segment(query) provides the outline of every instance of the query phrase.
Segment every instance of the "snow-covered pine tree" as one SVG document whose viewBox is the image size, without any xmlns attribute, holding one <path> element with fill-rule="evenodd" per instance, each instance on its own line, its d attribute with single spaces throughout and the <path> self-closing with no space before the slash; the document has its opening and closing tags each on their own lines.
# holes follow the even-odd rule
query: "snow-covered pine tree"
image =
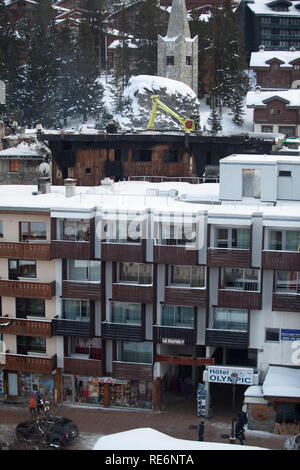
<svg viewBox="0 0 300 470">
<path fill-rule="evenodd" d="M 208 132 L 212 135 L 216 135 L 218 132 L 222 130 L 222 107 L 217 105 L 216 103 L 217 101 L 215 96 L 211 96 L 211 112 L 207 122 L 210 127 L 210 128 Z"/>
</svg>

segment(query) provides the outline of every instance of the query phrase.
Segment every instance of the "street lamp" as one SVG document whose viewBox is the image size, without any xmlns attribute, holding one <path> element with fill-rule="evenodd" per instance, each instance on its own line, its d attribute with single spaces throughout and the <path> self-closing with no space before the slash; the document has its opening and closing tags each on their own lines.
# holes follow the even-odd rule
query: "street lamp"
<svg viewBox="0 0 300 470">
<path fill-rule="evenodd" d="M 235 439 L 236 441 L 235 435 L 234 424 L 235 418 L 234 420 L 235 408 L 235 401 L 236 385 L 238 377 L 238 373 L 237 372 L 233 372 L 231 375 L 232 389 L 232 416 L 231 435 L 228 441 L 232 444 L 235 444 Z"/>
</svg>

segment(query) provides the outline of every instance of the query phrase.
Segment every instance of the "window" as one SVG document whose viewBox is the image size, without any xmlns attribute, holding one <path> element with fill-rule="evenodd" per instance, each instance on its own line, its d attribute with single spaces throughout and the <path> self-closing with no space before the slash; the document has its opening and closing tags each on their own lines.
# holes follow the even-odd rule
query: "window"
<svg viewBox="0 0 300 470">
<path fill-rule="evenodd" d="M 101 262 L 92 260 L 78 260 L 68 259 L 67 276 L 67 280 L 86 282 L 89 281 L 96 282 L 100 282 L 101 278 Z"/>
<path fill-rule="evenodd" d="M 261 130 L 262 132 L 271 133 L 273 132 L 273 126 L 261 126 Z"/>
<path fill-rule="evenodd" d="M 296 294 L 300 293 L 300 272 L 292 271 L 275 271 L 275 291 L 281 293 L 279 292 L 292 293 Z"/>
<path fill-rule="evenodd" d="M 231 330 L 242 331 L 246 332 L 248 328 L 248 311 L 246 310 L 231 309 L 221 308 L 215 308 L 214 315 L 214 324 L 213 329 Z"/>
<path fill-rule="evenodd" d="M 161 326 L 168 326 L 180 328 L 194 328 L 194 307 L 180 306 L 166 305 L 162 305 Z"/>
<path fill-rule="evenodd" d="M 191 66 L 192 64 L 192 60 L 191 56 L 186 56 L 186 64 L 187 66 Z"/>
<path fill-rule="evenodd" d="M 294 65 L 294 69 L 296 70 L 300 70 L 300 65 Z"/>
<path fill-rule="evenodd" d="M 273 115 L 275 113 L 275 109 L 274 108 L 270 108 L 269 113 L 269 114 Z"/>
<path fill-rule="evenodd" d="M 19 164 L 18 160 L 14 159 L 13 160 L 9 160 L 9 172 L 18 172 L 19 170 Z"/>
<path fill-rule="evenodd" d="M 279 335 L 280 331 L 279 329 L 271 328 L 266 328 L 265 331 L 265 341 L 268 342 L 279 342 Z"/>
<path fill-rule="evenodd" d="M 134 219 L 129 219 L 128 221 L 126 216 L 124 216 L 124 219 L 120 218 L 117 218 L 113 221 L 108 221 L 104 225 L 104 242 L 113 243 L 132 243 L 141 244 L 141 220 L 139 216 Z"/>
<path fill-rule="evenodd" d="M 76 321 L 86 322 L 90 322 L 90 301 L 86 300 L 62 299 L 62 316 L 64 319 Z"/>
<path fill-rule="evenodd" d="M 216 248 L 250 249 L 250 228 L 216 228 Z"/>
<path fill-rule="evenodd" d="M 119 274 L 118 281 L 121 283 L 147 284 L 152 284 L 153 278 L 153 268 L 152 264 L 140 263 L 123 262 L 119 264 Z"/>
<path fill-rule="evenodd" d="M 300 231 L 276 230 L 270 230 L 270 237 L 269 248 L 270 250 L 295 251 L 300 251 Z"/>
<path fill-rule="evenodd" d="M 4 222 L 0 221 L 0 238 L 3 238 L 3 223 Z"/>
<path fill-rule="evenodd" d="M 242 195 L 243 197 L 252 198 L 260 198 L 261 194 L 260 186 L 261 184 L 261 175 L 260 170 L 254 169 L 243 169 L 242 172 L 242 176 L 243 180 L 242 185 Z"/>
<path fill-rule="evenodd" d="M 112 323 L 128 324 L 135 325 L 141 325 L 141 304 L 134 303 L 116 302 L 112 302 Z"/>
<path fill-rule="evenodd" d="M 76 220 L 72 219 L 64 219 L 60 221 L 61 236 L 60 240 L 75 241 L 89 241 L 90 237 L 90 221 L 86 219 L 80 219 Z"/>
<path fill-rule="evenodd" d="M 166 59 L 166 65 L 170 66 L 174 66 L 174 56 L 167 56 Z"/>
<path fill-rule="evenodd" d="M 46 338 L 37 337 L 23 336 L 17 336 L 17 354 L 24 355 L 30 355 L 31 351 L 33 353 L 46 353 Z"/>
<path fill-rule="evenodd" d="M 84 355 L 89 356 L 90 359 L 101 360 L 101 339 L 99 338 L 72 337 L 71 337 L 70 340 L 70 351 L 71 355 Z"/>
<path fill-rule="evenodd" d="M 152 342 L 129 342 L 125 341 L 118 344 L 118 361 L 126 362 L 152 364 Z"/>
<path fill-rule="evenodd" d="M 34 299 L 16 298 L 16 317 L 19 318 L 25 318 L 30 316 L 35 317 L 45 317 L 45 300 L 41 299 Z"/>
<path fill-rule="evenodd" d="M 222 289 L 234 290 L 253 291 L 260 291 L 259 276 L 259 271 L 256 269 L 227 268 L 226 268 L 222 270 Z"/>
<path fill-rule="evenodd" d="M 163 157 L 163 161 L 166 163 L 181 163 L 182 161 L 183 152 L 179 150 L 174 148 L 173 150 L 172 148 L 170 149 L 165 151 Z"/>
<path fill-rule="evenodd" d="M 289 18 L 279 18 L 279 23 L 282 24 L 289 24 Z"/>
<path fill-rule="evenodd" d="M 171 265 L 170 268 L 170 286 L 188 287 L 192 287 L 205 288 L 205 267 L 201 266 L 177 265 Z"/>
<path fill-rule="evenodd" d="M 158 236 L 155 242 L 156 244 L 167 245 L 180 246 L 184 246 L 187 244 L 191 244 L 195 243 L 196 239 L 196 223 L 191 220 L 194 220 L 189 218 L 185 221 L 183 216 L 182 221 L 174 222 L 173 223 L 172 219 L 168 222 L 160 222 L 158 225 Z"/>
<path fill-rule="evenodd" d="M 9 279 L 12 280 L 16 280 L 19 278 L 36 278 L 36 261 L 22 260 L 9 260 Z"/>
<path fill-rule="evenodd" d="M 281 170 L 279 172 L 279 177 L 291 177 L 291 171 L 287 171 Z"/>
<path fill-rule="evenodd" d="M 261 19 L 261 23 L 266 24 L 272 23 L 271 22 L 271 18 L 269 17 L 262 17 Z"/>
<path fill-rule="evenodd" d="M 91 168 L 86 168 L 86 174 L 91 174 Z"/>
<path fill-rule="evenodd" d="M 279 126 L 279 133 L 285 134 L 287 136 L 291 136 L 291 137 L 295 136 L 295 128 L 293 127 L 289 127 Z"/>
<path fill-rule="evenodd" d="M 38 240 L 46 240 L 47 236 L 46 229 L 46 223 L 42 222 L 20 222 L 20 240 L 21 242 Z"/>
</svg>

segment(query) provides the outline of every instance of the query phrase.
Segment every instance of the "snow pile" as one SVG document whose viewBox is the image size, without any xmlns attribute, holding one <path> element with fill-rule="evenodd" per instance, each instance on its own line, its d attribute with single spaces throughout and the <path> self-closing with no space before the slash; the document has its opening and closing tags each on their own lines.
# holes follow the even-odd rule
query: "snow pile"
<svg viewBox="0 0 300 470">
<path fill-rule="evenodd" d="M 192 441 L 174 438 L 151 428 L 140 428 L 101 437 L 94 446 L 93 450 L 177 450 L 231 450 L 267 450 L 262 448 L 243 445 L 244 446 L 237 445 L 217 443 Z"/>
<path fill-rule="evenodd" d="M 300 398 L 300 369 L 291 368 L 287 367 L 275 366 L 269 366 L 268 371 L 263 384 L 263 396 L 282 397 L 287 397 Z"/>
</svg>

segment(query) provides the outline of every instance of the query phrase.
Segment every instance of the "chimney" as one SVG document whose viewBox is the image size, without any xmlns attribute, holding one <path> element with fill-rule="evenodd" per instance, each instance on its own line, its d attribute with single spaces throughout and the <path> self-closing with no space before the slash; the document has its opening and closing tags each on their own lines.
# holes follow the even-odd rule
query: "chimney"
<svg viewBox="0 0 300 470">
<path fill-rule="evenodd" d="M 64 180 L 65 190 L 65 197 L 73 197 L 75 194 L 76 179 L 68 178 Z"/>
<path fill-rule="evenodd" d="M 255 88 L 255 92 L 256 94 L 260 94 L 261 92 L 261 87 L 260 86 L 256 86 Z"/>
</svg>

